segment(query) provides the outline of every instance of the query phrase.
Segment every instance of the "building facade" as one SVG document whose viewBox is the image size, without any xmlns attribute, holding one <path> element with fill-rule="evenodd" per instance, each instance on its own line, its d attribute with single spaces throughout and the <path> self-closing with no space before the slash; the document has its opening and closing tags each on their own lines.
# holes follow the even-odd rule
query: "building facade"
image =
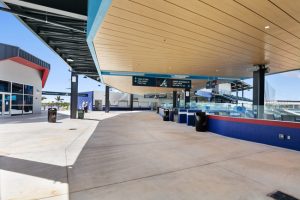
<svg viewBox="0 0 300 200">
<path fill-rule="evenodd" d="M 41 112 L 41 101 L 42 89 L 46 82 L 49 72 L 51 65 L 30 54 L 17 47 L 9 45 L 4 44 L 0 44 L 0 117 L 6 116 L 39 113 Z"/>
</svg>

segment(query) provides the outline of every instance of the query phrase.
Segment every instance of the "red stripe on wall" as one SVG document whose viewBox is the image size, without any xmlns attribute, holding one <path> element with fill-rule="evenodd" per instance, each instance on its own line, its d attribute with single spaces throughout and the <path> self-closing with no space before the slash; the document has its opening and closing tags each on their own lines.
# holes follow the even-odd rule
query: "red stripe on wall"
<svg viewBox="0 0 300 200">
<path fill-rule="evenodd" d="M 226 121 L 242 123 L 246 123 L 253 124 L 271 126 L 277 126 L 291 128 L 300 128 L 300 123 L 294 122 L 289 122 L 270 120 L 255 119 L 245 118 L 238 118 L 225 116 L 209 115 L 208 117 L 212 119 L 214 119 Z"/>
<path fill-rule="evenodd" d="M 13 57 L 8 59 L 18 63 L 29 67 L 37 70 L 42 72 L 42 78 L 41 76 L 42 84 L 43 89 L 44 87 L 46 82 L 49 74 L 49 69 L 47 68 L 34 63 L 20 57 Z"/>
</svg>

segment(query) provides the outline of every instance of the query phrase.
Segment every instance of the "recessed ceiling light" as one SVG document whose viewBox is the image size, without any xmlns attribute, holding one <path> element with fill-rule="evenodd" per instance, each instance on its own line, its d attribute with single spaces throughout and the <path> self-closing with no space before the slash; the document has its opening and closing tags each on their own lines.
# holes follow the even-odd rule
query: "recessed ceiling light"
<svg viewBox="0 0 300 200">
<path fill-rule="evenodd" d="M 266 27 L 265 25 L 265 29 L 269 29 L 270 27 L 268 24 Z"/>
<path fill-rule="evenodd" d="M 74 60 L 70 58 L 65 59 L 68 61 L 66 62 L 74 62 Z"/>
</svg>

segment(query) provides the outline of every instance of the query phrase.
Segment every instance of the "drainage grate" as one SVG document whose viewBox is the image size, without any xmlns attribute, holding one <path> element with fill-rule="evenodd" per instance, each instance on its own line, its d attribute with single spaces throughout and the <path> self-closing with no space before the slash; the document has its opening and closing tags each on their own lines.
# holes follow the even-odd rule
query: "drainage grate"
<svg viewBox="0 0 300 200">
<path fill-rule="evenodd" d="M 71 128 L 68 130 L 77 130 L 77 128 Z"/>
<path fill-rule="evenodd" d="M 276 200 L 300 200 L 292 196 L 287 194 L 280 191 L 277 191 L 268 195 L 269 196 Z"/>
</svg>

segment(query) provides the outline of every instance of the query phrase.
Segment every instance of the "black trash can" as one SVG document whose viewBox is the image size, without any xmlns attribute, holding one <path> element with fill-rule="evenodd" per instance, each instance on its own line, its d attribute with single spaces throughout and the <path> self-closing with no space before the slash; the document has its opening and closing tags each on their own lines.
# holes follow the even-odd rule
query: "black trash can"
<svg viewBox="0 0 300 200">
<path fill-rule="evenodd" d="M 57 109 L 55 108 L 49 108 L 48 111 L 48 122 L 52 123 L 56 123 L 57 117 Z"/>
<path fill-rule="evenodd" d="M 83 110 L 78 110 L 78 119 L 84 119 L 84 112 L 86 112 L 82 109 Z"/>
<path fill-rule="evenodd" d="M 169 110 L 168 109 L 164 109 L 163 121 L 169 121 Z"/>
<path fill-rule="evenodd" d="M 174 111 L 173 110 L 169 110 L 169 121 L 174 121 Z"/>
<path fill-rule="evenodd" d="M 161 108 L 157 107 L 157 114 L 159 114 L 159 109 Z"/>
<path fill-rule="evenodd" d="M 200 132 L 204 132 L 207 131 L 208 123 L 208 118 L 205 112 L 196 112 L 195 115 L 195 125 L 196 131 Z"/>
</svg>

